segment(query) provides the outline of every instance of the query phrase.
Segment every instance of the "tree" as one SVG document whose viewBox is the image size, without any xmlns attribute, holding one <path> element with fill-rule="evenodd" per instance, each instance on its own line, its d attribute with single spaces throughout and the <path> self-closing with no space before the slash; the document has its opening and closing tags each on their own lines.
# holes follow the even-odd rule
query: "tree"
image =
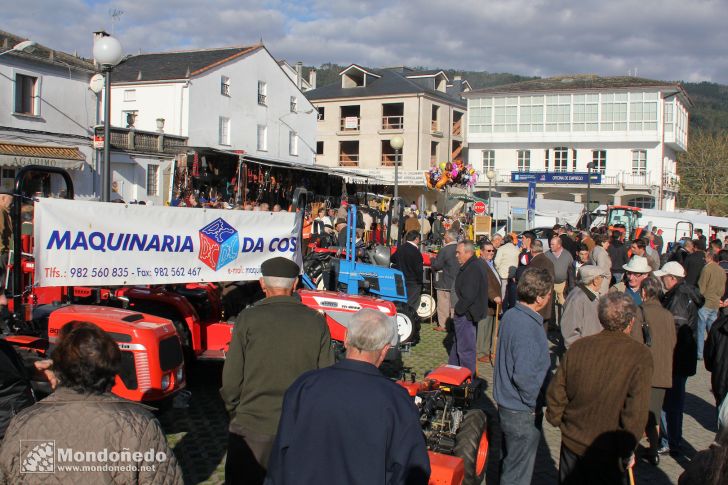
<svg viewBox="0 0 728 485">
<path fill-rule="evenodd" d="M 709 215 L 728 215 L 728 161 L 728 132 L 715 132 L 693 131 L 690 136 L 688 151 L 678 157 L 678 172 L 681 176 L 680 187 L 680 197 L 683 206 L 690 208 L 701 208 L 706 210 Z"/>
</svg>

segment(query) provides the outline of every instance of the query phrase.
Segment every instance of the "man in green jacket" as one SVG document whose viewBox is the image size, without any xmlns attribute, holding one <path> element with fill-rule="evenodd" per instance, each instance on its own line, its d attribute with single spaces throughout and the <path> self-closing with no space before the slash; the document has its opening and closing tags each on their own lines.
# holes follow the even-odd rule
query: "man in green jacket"
<svg viewBox="0 0 728 485">
<path fill-rule="evenodd" d="M 294 294 L 300 269 L 296 262 L 278 256 L 262 263 L 260 284 L 267 297 L 239 314 L 237 319 L 223 370 L 221 394 L 230 415 L 228 450 L 226 464 L 226 484 L 262 484 L 279 421 L 284 393 L 294 380 L 307 371 L 328 366 L 334 363 L 330 334 L 323 316 L 302 304 Z"/>
</svg>

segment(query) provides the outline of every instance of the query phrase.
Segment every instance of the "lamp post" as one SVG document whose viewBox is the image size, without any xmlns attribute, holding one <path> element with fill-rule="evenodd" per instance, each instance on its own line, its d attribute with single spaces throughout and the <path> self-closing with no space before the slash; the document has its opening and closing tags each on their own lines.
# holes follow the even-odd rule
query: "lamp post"
<svg viewBox="0 0 728 485">
<path fill-rule="evenodd" d="M 594 167 L 594 163 L 590 161 L 587 165 L 587 171 L 588 175 L 587 179 L 586 210 L 586 228 L 587 232 L 590 229 L 591 223 L 590 200 L 591 194 L 591 172 Z"/>
<path fill-rule="evenodd" d="M 105 77 L 104 84 L 104 138 L 103 159 L 101 175 L 102 191 L 102 201 L 109 202 L 111 194 L 111 182 L 110 145 L 110 112 L 111 104 L 110 99 L 111 91 L 110 87 L 111 83 L 110 74 L 112 69 L 122 60 L 123 54 L 123 50 L 120 42 L 115 38 L 111 36 L 105 36 L 96 41 L 93 48 L 93 56 L 96 62 L 100 65 Z"/>
<path fill-rule="evenodd" d="M 496 175 L 494 171 L 491 169 L 486 172 L 486 174 L 485 174 L 489 181 L 488 204 L 488 212 L 493 215 L 492 200 L 492 182 Z"/>
<path fill-rule="evenodd" d="M 36 49 L 37 44 L 35 41 L 27 40 L 14 45 L 12 48 L 0 53 L 0 56 L 9 53 L 13 52 L 18 53 L 18 52 L 31 53 Z"/>
<path fill-rule="evenodd" d="M 398 196 L 398 187 L 399 183 L 398 174 L 398 168 L 400 161 L 400 155 L 404 142 L 403 138 L 400 136 L 394 136 L 390 141 L 390 145 L 395 151 L 395 160 L 394 183 L 394 194 L 393 199 L 395 204 L 399 207 Z"/>
</svg>

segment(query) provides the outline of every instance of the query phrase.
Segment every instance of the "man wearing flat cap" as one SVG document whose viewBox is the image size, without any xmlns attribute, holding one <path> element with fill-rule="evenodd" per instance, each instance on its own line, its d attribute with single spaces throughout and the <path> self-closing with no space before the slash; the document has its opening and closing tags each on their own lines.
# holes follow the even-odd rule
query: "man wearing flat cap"
<svg viewBox="0 0 728 485">
<path fill-rule="evenodd" d="M 582 265 L 577 272 L 578 284 L 569 294 L 565 302 L 561 325 L 561 330 L 566 350 L 578 339 L 599 333 L 603 330 L 598 314 L 598 300 L 602 283 L 608 276 L 604 269 L 594 265 Z"/>
<path fill-rule="evenodd" d="M 302 374 L 310 370 L 326 367 L 334 363 L 329 330 L 323 316 L 304 305 L 294 294 L 301 268 L 296 263 L 283 257 L 274 257 L 262 263 L 260 284 L 267 297 L 240 313 L 237 319 L 223 370 L 221 394 L 230 415 L 228 450 L 225 471 L 227 484 L 262 484 L 279 421 L 285 390 Z"/>
</svg>

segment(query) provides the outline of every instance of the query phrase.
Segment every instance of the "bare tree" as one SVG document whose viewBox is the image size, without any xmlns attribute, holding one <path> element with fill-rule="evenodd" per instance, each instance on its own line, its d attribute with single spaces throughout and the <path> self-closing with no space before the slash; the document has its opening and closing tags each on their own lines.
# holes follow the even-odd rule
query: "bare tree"
<svg viewBox="0 0 728 485">
<path fill-rule="evenodd" d="M 683 206 L 690 208 L 701 208 L 706 210 L 709 215 L 728 215 L 728 133 L 724 132 L 714 133 L 693 131 L 690 136 L 688 152 L 679 155 L 677 168 L 681 177 L 680 186 L 680 197 Z"/>
</svg>

